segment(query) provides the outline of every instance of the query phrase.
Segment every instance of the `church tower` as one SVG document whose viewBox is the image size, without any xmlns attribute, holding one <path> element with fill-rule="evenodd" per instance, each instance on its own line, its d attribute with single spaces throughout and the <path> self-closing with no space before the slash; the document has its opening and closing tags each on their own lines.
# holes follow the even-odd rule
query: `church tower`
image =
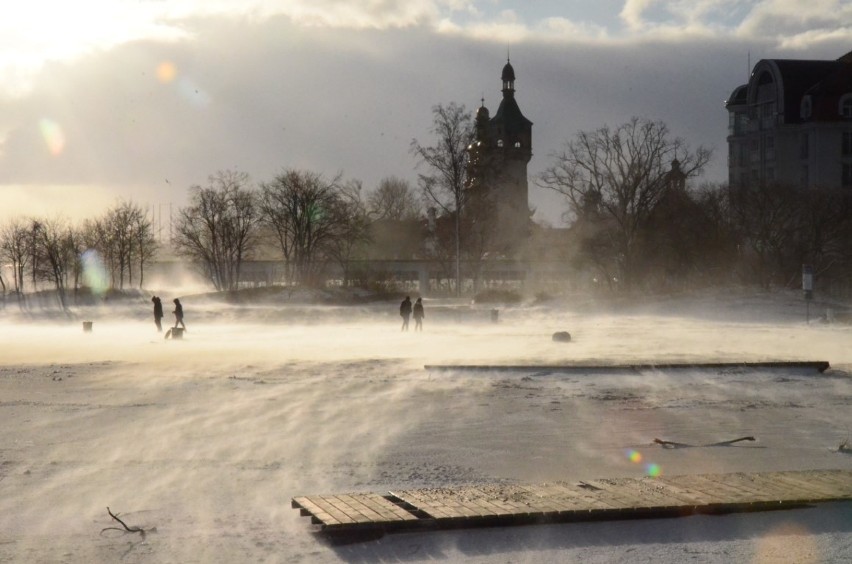
<svg viewBox="0 0 852 564">
<path fill-rule="evenodd" d="M 470 167 L 468 173 L 472 212 L 481 226 L 481 232 L 487 231 L 487 248 L 508 257 L 514 256 L 520 251 L 529 233 L 530 219 L 528 192 L 527 165 L 532 156 L 531 143 L 532 122 L 523 115 L 515 98 L 515 71 L 508 59 L 501 74 L 503 98 L 494 116 L 490 117 L 484 102 L 477 112 L 475 120 L 475 141 L 470 147 Z"/>
</svg>

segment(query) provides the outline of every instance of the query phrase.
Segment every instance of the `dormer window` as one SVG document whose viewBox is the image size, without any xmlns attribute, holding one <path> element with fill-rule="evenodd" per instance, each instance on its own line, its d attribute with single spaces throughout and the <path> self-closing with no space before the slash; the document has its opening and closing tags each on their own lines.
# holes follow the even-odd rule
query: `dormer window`
<svg viewBox="0 0 852 564">
<path fill-rule="evenodd" d="M 810 95 L 805 95 L 802 99 L 800 107 L 800 115 L 801 119 L 806 120 L 810 119 L 812 116 L 812 99 Z"/>
<path fill-rule="evenodd" d="M 852 119 L 852 93 L 849 93 L 842 96 L 839 103 L 839 113 L 842 118 Z"/>
</svg>

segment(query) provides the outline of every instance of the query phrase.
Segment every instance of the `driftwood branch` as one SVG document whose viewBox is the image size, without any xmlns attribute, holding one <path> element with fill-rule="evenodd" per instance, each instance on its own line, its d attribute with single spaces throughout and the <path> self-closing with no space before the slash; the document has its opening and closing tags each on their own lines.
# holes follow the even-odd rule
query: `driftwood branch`
<svg viewBox="0 0 852 564">
<path fill-rule="evenodd" d="M 115 530 L 122 531 L 126 533 L 139 533 L 143 540 L 145 538 L 147 533 L 156 532 L 156 527 L 146 530 L 139 527 L 130 527 L 115 514 L 112 513 L 109 507 L 107 507 L 107 511 L 112 518 L 122 525 L 123 529 L 118 527 L 107 527 L 102 529 L 100 533 L 102 533 L 108 530 Z"/>
<path fill-rule="evenodd" d="M 731 446 L 739 442 L 746 441 L 755 441 L 756 439 L 752 436 L 747 436 L 727 441 L 723 441 L 707 444 L 696 445 L 663 440 L 655 438 L 653 442 L 660 445 L 664 448 L 679 448 L 704 447 Z"/>
</svg>

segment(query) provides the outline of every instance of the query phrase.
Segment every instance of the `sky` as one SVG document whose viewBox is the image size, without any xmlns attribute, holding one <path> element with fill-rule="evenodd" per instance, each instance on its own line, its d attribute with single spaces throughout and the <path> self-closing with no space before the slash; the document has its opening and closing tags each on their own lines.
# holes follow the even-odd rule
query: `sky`
<svg viewBox="0 0 852 564">
<path fill-rule="evenodd" d="M 564 202 L 535 185 L 535 176 L 552 163 L 552 155 L 577 133 L 626 122 L 634 116 L 660 120 L 691 145 L 714 148 L 714 157 L 700 181 L 719 182 L 726 180 L 726 99 L 735 87 L 746 82 L 750 68 L 762 58 L 835 59 L 852 49 L 852 3 L 842 0 L 572 0 L 26 0 L 4 6 L 0 20 L 0 222 L 14 216 L 95 217 L 121 200 L 133 200 L 163 220 L 187 203 L 188 190 L 222 169 L 247 172 L 255 183 L 268 181 L 287 167 L 361 180 L 366 191 L 375 188 L 383 177 L 396 176 L 415 183 L 420 170 L 409 148 L 413 139 L 431 145 L 432 107 L 455 102 L 474 112 L 483 100 L 493 114 L 501 99 L 500 72 L 509 55 L 516 74 L 516 99 L 533 126 L 533 158 L 529 166 L 531 204 L 538 220 L 559 224 Z"/>
</svg>

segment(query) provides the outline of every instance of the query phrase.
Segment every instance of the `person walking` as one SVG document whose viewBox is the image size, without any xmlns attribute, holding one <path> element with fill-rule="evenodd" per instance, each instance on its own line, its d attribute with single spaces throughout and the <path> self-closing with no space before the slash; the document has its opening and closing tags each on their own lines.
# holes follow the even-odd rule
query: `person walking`
<svg viewBox="0 0 852 564">
<path fill-rule="evenodd" d="M 175 323 L 174 328 L 177 328 L 179 324 L 185 331 L 186 329 L 183 319 L 184 317 L 183 309 L 179 299 L 175 298 L 173 301 L 175 305 L 175 309 L 173 313 L 175 316 Z"/>
<path fill-rule="evenodd" d="M 159 296 L 152 297 L 153 307 L 154 308 L 153 312 L 154 316 L 155 324 L 157 328 L 158 332 L 162 332 L 162 326 L 161 321 L 164 316 L 162 303 Z"/>
<path fill-rule="evenodd" d="M 424 309 L 422 302 L 422 298 L 418 297 L 413 307 L 413 317 L 415 321 L 415 331 L 422 331 L 422 321 L 425 316 Z"/>
<path fill-rule="evenodd" d="M 400 309 L 400 314 L 403 319 L 401 331 L 408 331 L 409 323 L 409 319 L 411 315 L 412 311 L 412 304 L 409 296 L 406 296 L 404 300 L 401 302 Z"/>
</svg>

